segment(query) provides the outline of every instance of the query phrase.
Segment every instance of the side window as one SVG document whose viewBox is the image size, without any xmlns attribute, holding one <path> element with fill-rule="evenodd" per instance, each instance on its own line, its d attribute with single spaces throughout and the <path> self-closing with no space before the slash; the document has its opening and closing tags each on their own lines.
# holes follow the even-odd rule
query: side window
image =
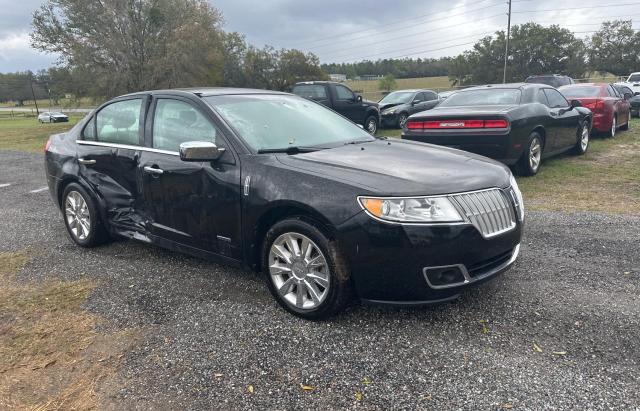
<svg viewBox="0 0 640 411">
<path fill-rule="evenodd" d="M 429 101 L 436 100 L 437 98 L 437 94 L 433 92 L 427 91 L 429 92 L 424 92 L 422 93 L 423 97 L 423 101 Z"/>
<path fill-rule="evenodd" d="M 547 106 L 549 106 L 549 103 L 545 94 L 542 89 L 539 89 L 537 93 L 537 96 L 536 101 Z"/>
<path fill-rule="evenodd" d="M 94 141 L 96 140 L 95 131 L 95 116 L 92 116 L 90 120 L 86 123 L 85 127 L 84 127 L 82 135 L 84 140 Z"/>
<path fill-rule="evenodd" d="M 549 107 L 554 108 L 564 108 L 570 106 L 566 100 L 557 90 L 551 89 L 544 89 L 544 93 L 545 93 L 549 103 Z"/>
<path fill-rule="evenodd" d="M 607 89 L 609 96 L 616 97 L 618 97 L 619 99 L 620 96 L 614 88 L 610 85 L 609 86 L 608 84 Z"/>
<path fill-rule="evenodd" d="M 129 145 L 139 145 L 139 127 L 140 115 L 142 104 L 142 99 L 134 99 L 117 102 L 109 105 L 103 108 L 96 116 L 97 133 L 96 140 L 101 142 L 105 142 Z"/>
<path fill-rule="evenodd" d="M 337 85 L 336 88 L 337 96 L 338 100 L 344 100 L 351 101 L 355 100 L 355 96 L 351 90 L 343 86 Z"/>
<path fill-rule="evenodd" d="M 218 145 L 222 145 L 216 127 L 197 109 L 191 105 L 182 101 L 170 99 L 159 99 L 156 105 L 153 123 L 153 148 L 170 151 L 178 152 L 181 143 L 191 141 L 203 141 L 212 142 Z"/>
</svg>

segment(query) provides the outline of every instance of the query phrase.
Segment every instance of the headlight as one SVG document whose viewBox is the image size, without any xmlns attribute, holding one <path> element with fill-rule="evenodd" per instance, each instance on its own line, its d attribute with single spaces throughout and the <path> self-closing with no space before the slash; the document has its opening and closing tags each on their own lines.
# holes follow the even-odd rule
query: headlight
<svg viewBox="0 0 640 411">
<path fill-rule="evenodd" d="M 519 220 L 522 221 L 524 220 L 525 211 L 523 197 L 516 180 L 512 174 L 510 178 L 510 183 L 513 197 L 515 203 Z"/>
<path fill-rule="evenodd" d="M 449 199 L 445 197 L 391 198 L 377 198 L 359 197 L 359 202 L 368 213 L 377 218 L 393 222 L 416 223 L 440 223 L 459 222 L 464 221 Z"/>
</svg>

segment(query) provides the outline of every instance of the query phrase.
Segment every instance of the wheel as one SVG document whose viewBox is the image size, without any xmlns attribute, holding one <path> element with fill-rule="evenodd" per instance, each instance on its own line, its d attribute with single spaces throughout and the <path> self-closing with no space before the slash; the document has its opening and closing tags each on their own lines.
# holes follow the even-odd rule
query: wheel
<svg viewBox="0 0 640 411">
<path fill-rule="evenodd" d="M 377 132 L 378 126 L 378 118 L 372 115 L 368 117 L 364 123 L 364 127 L 366 131 L 373 135 Z"/>
<path fill-rule="evenodd" d="M 530 136 L 529 141 L 524 152 L 523 152 L 522 156 L 518 162 L 516 167 L 519 174 L 525 176 L 532 176 L 538 173 L 542 157 L 543 140 L 539 133 L 533 132 Z"/>
<path fill-rule="evenodd" d="M 408 118 L 408 114 L 406 113 L 400 113 L 398 117 L 398 127 L 400 128 L 404 128 L 405 125 Z"/>
<path fill-rule="evenodd" d="M 76 183 L 71 183 L 65 187 L 62 198 L 62 208 L 65 225 L 70 236 L 73 241 L 80 246 L 85 247 L 93 247 L 105 243 L 109 238 L 106 230 L 100 219 L 99 212 L 96 203 L 83 187 Z"/>
<path fill-rule="evenodd" d="M 327 318 L 342 310 L 351 298 L 351 286 L 349 274 L 341 260 L 340 254 L 335 245 L 315 226 L 299 218 L 289 218 L 275 224 L 266 234 L 262 256 L 262 265 L 270 292 L 281 306 L 289 312 L 304 319 L 317 320 Z"/>
<path fill-rule="evenodd" d="M 612 125 L 610 130 L 609 131 L 607 136 L 611 138 L 614 138 L 617 130 L 617 116 L 614 115 L 612 119 Z"/>
<path fill-rule="evenodd" d="M 581 123 L 580 127 L 578 128 L 577 135 L 577 141 L 574 150 L 575 153 L 580 155 L 585 154 L 588 148 L 589 142 L 589 123 L 585 121 L 585 122 Z"/>
</svg>

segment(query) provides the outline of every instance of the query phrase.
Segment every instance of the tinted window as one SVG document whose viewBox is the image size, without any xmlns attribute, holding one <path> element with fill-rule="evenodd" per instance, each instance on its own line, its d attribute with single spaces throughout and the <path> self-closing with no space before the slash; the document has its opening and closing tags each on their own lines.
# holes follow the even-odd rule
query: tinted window
<svg viewBox="0 0 640 411">
<path fill-rule="evenodd" d="M 142 99 L 133 99 L 117 102 L 109 105 L 102 109 L 96 116 L 97 132 L 97 141 L 130 145 L 139 145 L 139 123 L 142 104 Z"/>
<path fill-rule="evenodd" d="M 436 100 L 437 98 L 437 94 L 433 92 L 429 91 L 422 93 L 423 97 L 423 101 L 429 101 Z"/>
<path fill-rule="evenodd" d="M 315 100 L 327 100 L 326 89 L 325 85 L 309 84 L 305 84 L 303 85 L 296 85 L 292 90 L 294 94 L 307 98 Z"/>
<path fill-rule="evenodd" d="M 338 100 L 353 100 L 356 98 L 355 97 L 352 91 L 347 88 L 343 86 L 336 86 L 336 88 L 337 96 Z"/>
<path fill-rule="evenodd" d="M 488 88 L 486 89 L 480 89 L 465 91 L 461 91 L 453 94 L 441 103 L 439 107 L 464 106 L 491 105 L 508 105 L 519 104 L 521 96 L 521 91 L 518 89 Z"/>
<path fill-rule="evenodd" d="M 549 105 L 547 98 L 544 92 L 540 89 L 537 94 L 536 101 L 547 106 Z"/>
<path fill-rule="evenodd" d="M 287 95 L 235 95 L 204 97 L 206 101 L 232 126 L 249 146 L 256 150 L 265 149 L 278 149 L 290 146 L 317 146 L 321 147 L 336 146 L 355 140 L 370 141 L 374 139 L 371 135 L 353 123 L 321 105 L 299 97 Z"/>
<path fill-rule="evenodd" d="M 559 90 L 564 96 L 580 98 L 585 97 L 598 97 L 601 92 L 601 87 L 597 86 L 584 86 L 577 85 L 573 86 L 569 86 L 561 87 Z"/>
<path fill-rule="evenodd" d="M 178 100 L 166 99 L 158 99 L 156 106 L 153 124 L 153 147 L 158 149 L 178 152 L 181 143 L 189 141 L 205 141 L 220 144 L 220 142 L 215 139 L 218 134 L 216 129 L 211 123 L 199 110 L 187 103 Z"/>
<path fill-rule="evenodd" d="M 554 108 L 559 108 L 568 107 L 569 105 L 565 98 L 563 97 L 561 93 L 556 90 L 552 89 L 543 89 L 546 95 L 549 103 L 549 107 Z"/>
<path fill-rule="evenodd" d="M 633 74 L 629 76 L 628 81 L 629 82 L 639 82 L 640 80 L 640 74 Z"/>
<path fill-rule="evenodd" d="M 93 116 L 85 126 L 83 132 L 83 139 L 88 140 L 95 140 L 95 116 Z"/>
</svg>

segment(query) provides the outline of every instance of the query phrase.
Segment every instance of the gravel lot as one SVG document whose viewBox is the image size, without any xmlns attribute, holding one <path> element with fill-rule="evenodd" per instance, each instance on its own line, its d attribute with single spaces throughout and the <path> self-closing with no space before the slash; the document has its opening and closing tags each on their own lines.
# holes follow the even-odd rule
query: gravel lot
<svg viewBox="0 0 640 411">
<path fill-rule="evenodd" d="M 640 409 L 640 217 L 583 213 L 529 212 L 520 258 L 513 269 L 495 280 L 466 293 L 455 303 L 430 308 L 404 309 L 355 305 L 329 322 L 313 323 L 297 319 L 278 308 L 260 279 L 247 271 L 210 263 L 130 241 L 122 241 L 87 251 L 72 245 L 47 191 L 29 192 L 45 186 L 41 155 L 4 151 L 0 153 L 0 251 L 31 250 L 36 256 L 19 275 L 24 280 L 93 278 L 100 284 L 85 305 L 88 310 L 105 318 L 104 327 L 110 329 L 136 328 L 141 336 L 134 349 L 126 354 L 113 387 L 102 406 L 113 409 L 182 408 L 197 409 L 330 408 L 401 409 Z M 303 391 L 301 384 L 315 388 Z"/>
</svg>

